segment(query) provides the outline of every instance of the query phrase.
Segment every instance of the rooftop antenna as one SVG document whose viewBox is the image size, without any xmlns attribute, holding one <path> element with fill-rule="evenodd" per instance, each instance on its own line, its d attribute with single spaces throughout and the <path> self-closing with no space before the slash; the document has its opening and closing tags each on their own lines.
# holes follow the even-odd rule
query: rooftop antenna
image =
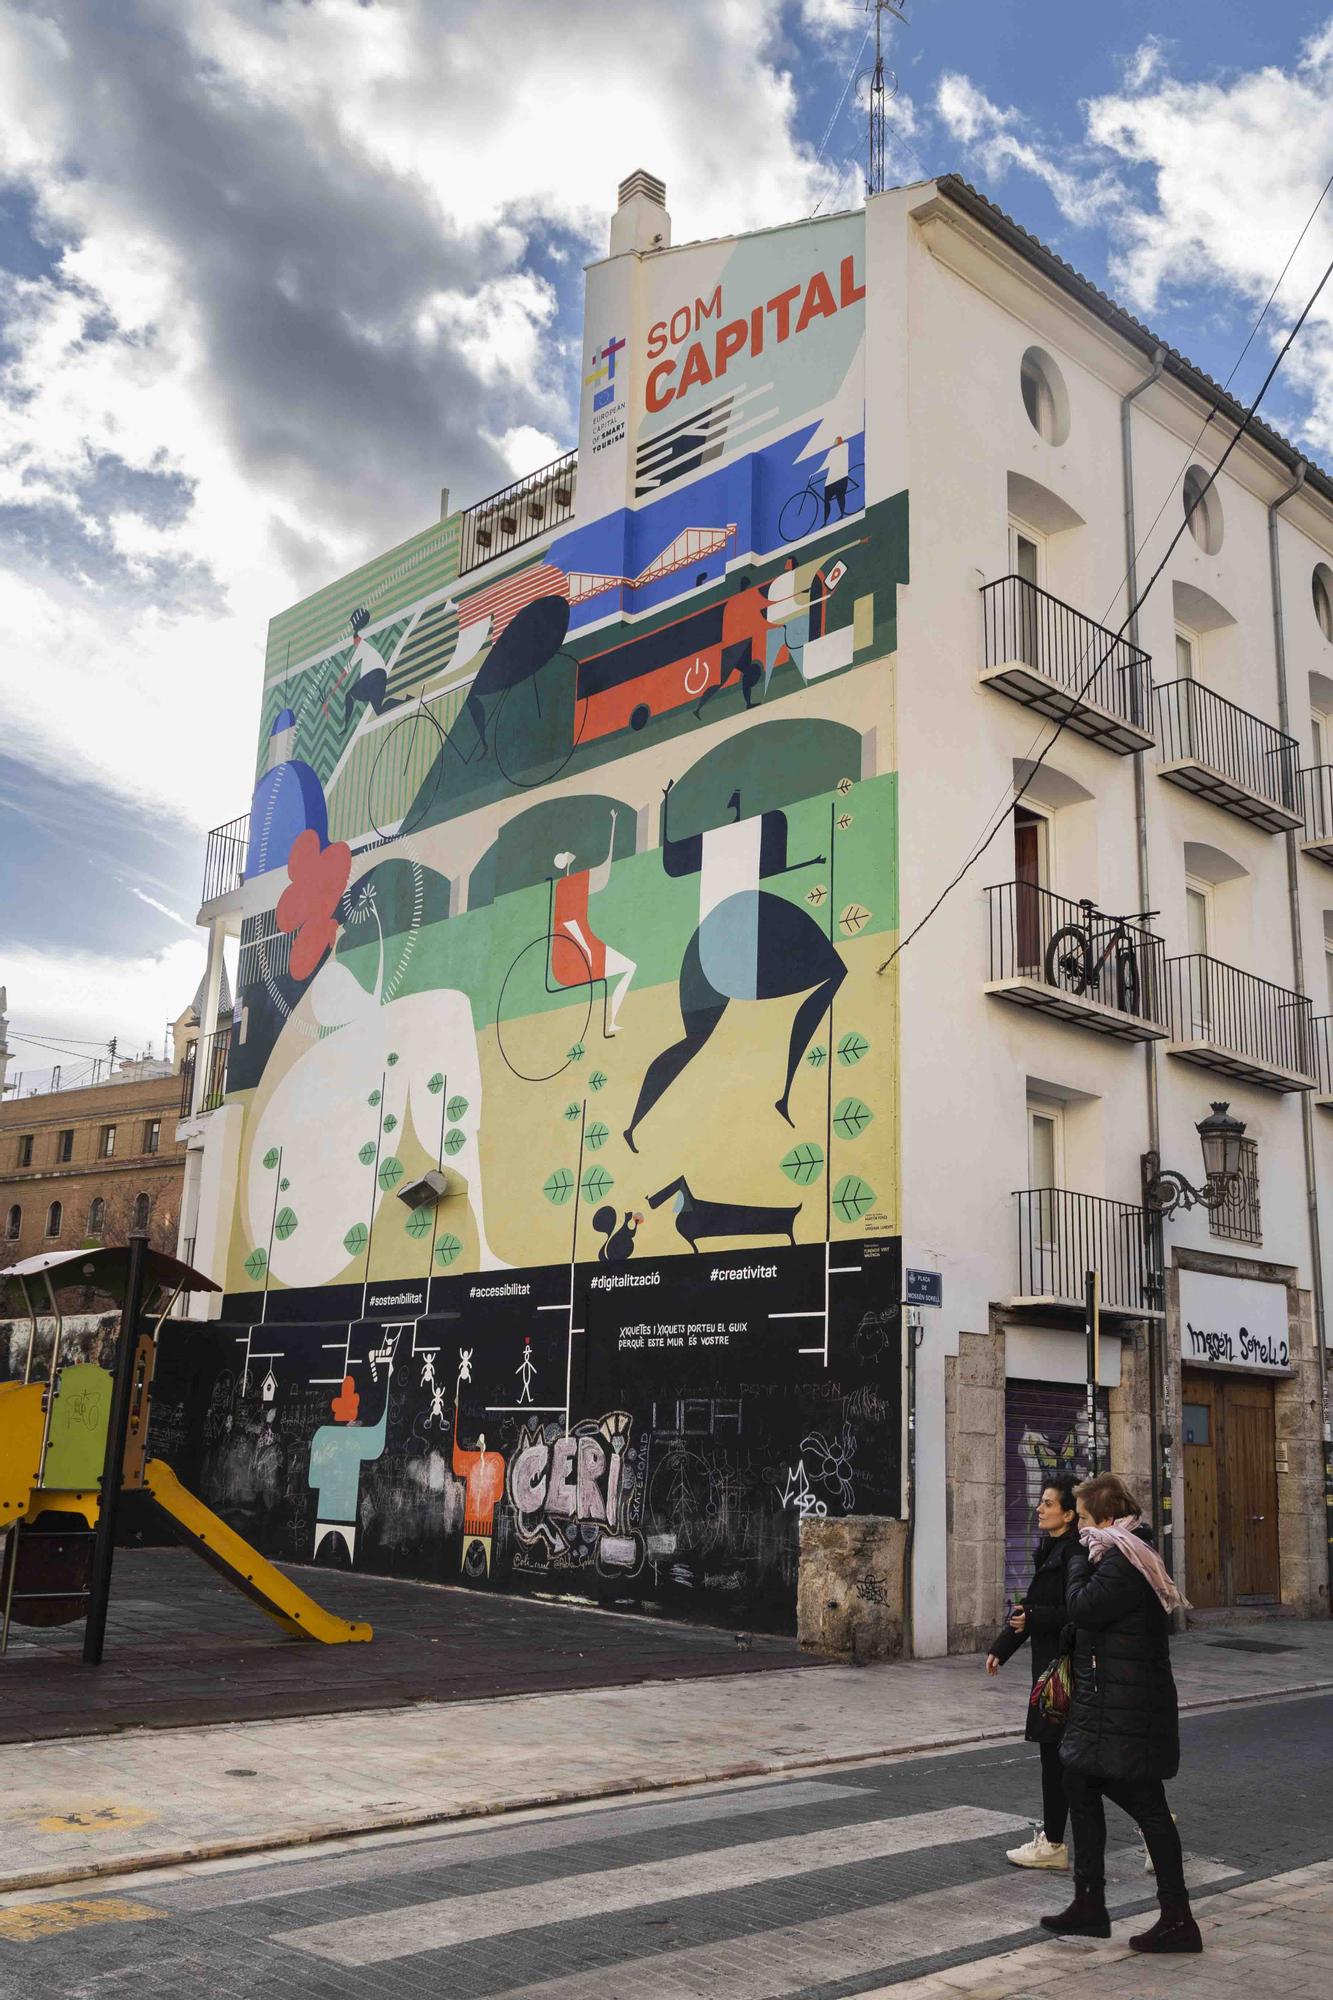
<svg viewBox="0 0 1333 2000">
<path fill-rule="evenodd" d="M 867 174 L 867 196 L 883 192 L 885 187 L 885 160 L 888 99 L 897 95 L 899 86 L 896 74 L 885 65 L 883 53 L 883 17 L 886 13 L 906 26 L 905 0 L 866 0 L 866 11 L 874 15 L 875 61 L 871 71 L 868 95 L 869 114 Z"/>
</svg>

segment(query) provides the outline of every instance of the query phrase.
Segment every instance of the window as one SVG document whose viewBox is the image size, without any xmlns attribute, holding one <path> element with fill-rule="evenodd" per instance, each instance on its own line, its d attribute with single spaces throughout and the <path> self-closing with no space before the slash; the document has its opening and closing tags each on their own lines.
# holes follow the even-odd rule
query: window
<svg viewBox="0 0 1333 2000">
<path fill-rule="evenodd" d="M 1020 971 L 1038 976 L 1044 959 L 1043 940 L 1055 919 L 1048 918 L 1044 925 L 1040 891 L 1050 886 L 1050 824 L 1048 818 L 1020 804 L 1014 811 L 1015 887 L 1015 908 L 1017 963 Z"/>
<path fill-rule="evenodd" d="M 18 1166 L 22 1167 L 31 1166 L 33 1157 L 33 1134 L 19 1135 L 18 1141 L 17 1160 Z"/>
<path fill-rule="evenodd" d="M 147 1193 L 141 1192 L 136 1197 L 132 1213 L 132 1230 L 136 1232 L 145 1232 L 148 1226 L 150 1211 L 150 1199 Z"/>
<path fill-rule="evenodd" d="M 1040 586 L 1044 572 L 1044 551 L 1040 537 L 1033 531 L 1011 520 L 1009 526 L 1010 560 L 1012 572 L 1031 584 Z"/>
<path fill-rule="evenodd" d="M 1206 554 L 1217 554 L 1222 545 L 1224 532 L 1222 509 L 1216 486 L 1208 487 L 1209 473 L 1197 463 L 1185 472 L 1182 488 L 1182 499 L 1191 534 Z"/>
<path fill-rule="evenodd" d="M 1177 627 L 1175 634 L 1175 662 L 1177 679 L 1194 679 L 1199 656 L 1199 644 L 1195 635 L 1184 628 Z"/>
<path fill-rule="evenodd" d="M 1209 1211 L 1209 1232 L 1214 1236 L 1259 1243 L 1262 1237 L 1258 1177 L 1257 1142 L 1245 1137 L 1241 1140 L 1240 1181 L 1235 1193 L 1219 1208 Z"/>
<path fill-rule="evenodd" d="M 150 1120 L 145 1122 L 142 1149 L 145 1154 L 157 1154 L 160 1146 L 160 1138 L 161 1124 L 160 1120 Z"/>
<path fill-rule="evenodd" d="M 1328 752 L 1330 744 L 1333 739 L 1330 735 L 1330 720 L 1323 712 L 1311 710 L 1311 732 L 1312 768 L 1317 769 L 1329 763 Z"/>
<path fill-rule="evenodd" d="M 103 1236 L 105 1222 L 105 1199 L 96 1196 L 90 1204 L 87 1227 L 88 1235 L 95 1238 Z"/>
<path fill-rule="evenodd" d="M 1209 1404 L 1181 1403 L 1181 1417 L 1183 1440 L 1185 1444 L 1205 1447 L 1210 1445 L 1210 1408 Z"/>
<path fill-rule="evenodd" d="M 1063 1176 L 1063 1120 L 1060 1106 L 1030 1099 L 1027 1107 L 1028 1127 L 1028 1185 L 1030 1190 L 1039 1191 L 1038 1198 L 1032 1205 L 1031 1224 L 1034 1250 L 1042 1252 L 1055 1251 L 1058 1239 L 1058 1204 L 1052 1191 L 1060 1187 Z"/>
<path fill-rule="evenodd" d="M 1061 372 L 1054 360 L 1042 349 L 1032 346 L 1024 352 L 1020 366 L 1020 391 L 1029 422 L 1045 442 L 1055 445 L 1064 444 L 1069 432 L 1068 398 Z"/>
<path fill-rule="evenodd" d="M 1211 927 L 1211 891 L 1208 885 L 1187 881 L 1185 889 L 1187 948 L 1190 954 L 1209 955 Z"/>
<path fill-rule="evenodd" d="M 20 1205 L 15 1204 L 10 1207 L 7 1215 L 6 1234 L 8 1240 L 13 1241 L 20 1236 L 22 1221 L 22 1210 Z"/>
<path fill-rule="evenodd" d="M 72 1160 L 73 1155 L 74 1133 L 72 1129 L 66 1129 L 59 1132 L 57 1146 L 57 1162 L 62 1163 L 67 1163 Z"/>
<path fill-rule="evenodd" d="M 1333 1016 L 1333 944 L 1326 939 L 1325 945 L 1326 993 L 1329 1012 Z"/>
<path fill-rule="evenodd" d="M 1325 639 L 1333 643 L 1333 571 L 1327 564 L 1321 563 L 1314 567 L 1311 580 L 1313 606 L 1318 624 Z"/>
<path fill-rule="evenodd" d="M 112 1158 L 115 1152 L 116 1134 L 117 1127 L 113 1124 L 108 1124 L 101 1128 L 99 1140 L 99 1157 L 106 1159 Z"/>
<path fill-rule="evenodd" d="M 62 1202 L 56 1201 L 50 1204 L 47 1214 L 45 1232 L 46 1239 L 57 1239 L 61 1231 L 63 1216 Z"/>
<path fill-rule="evenodd" d="M 1188 958 L 1184 969 L 1188 982 L 1187 995 L 1191 1025 L 1191 1039 L 1204 1040 L 1210 1036 L 1209 981 L 1209 959 L 1212 928 L 1211 888 L 1207 884 L 1187 880 L 1185 890 L 1186 936 Z"/>
</svg>

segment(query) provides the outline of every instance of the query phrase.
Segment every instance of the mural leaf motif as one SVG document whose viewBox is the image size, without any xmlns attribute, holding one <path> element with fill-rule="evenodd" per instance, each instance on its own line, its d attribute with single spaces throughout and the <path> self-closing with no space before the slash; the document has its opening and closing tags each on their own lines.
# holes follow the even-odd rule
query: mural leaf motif
<svg viewBox="0 0 1333 2000">
<path fill-rule="evenodd" d="M 381 1164 L 377 1176 L 380 1187 L 387 1192 L 392 1190 L 404 1176 L 404 1169 L 400 1160 L 395 1155 L 389 1155 Z"/>
<path fill-rule="evenodd" d="M 446 1107 L 447 1116 L 451 1123 L 457 1124 L 461 1121 L 468 1109 L 468 1100 L 465 1096 L 455 1095 L 450 1098 Z"/>
<path fill-rule="evenodd" d="M 574 1188 L 574 1177 L 569 1169 L 562 1167 L 553 1171 L 548 1177 L 543 1187 L 544 1196 L 555 1206 L 563 1206 L 571 1199 Z"/>
<path fill-rule="evenodd" d="M 584 1045 L 580 1042 L 576 1042 L 567 1053 L 567 1061 L 572 1063 L 581 1059 L 585 1053 Z"/>
<path fill-rule="evenodd" d="M 858 1064 L 868 1052 L 870 1047 L 869 1041 L 859 1031 L 850 1031 L 839 1041 L 836 1052 L 838 1061 L 846 1066 Z"/>
<path fill-rule="evenodd" d="M 251 1279 L 257 1281 L 263 1277 L 267 1268 L 267 1258 L 266 1253 L 261 1247 L 255 1247 L 245 1259 L 244 1268 Z"/>
<path fill-rule="evenodd" d="M 449 1266 L 461 1255 L 462 1245 L 459 1239 L 451 1234 L 446 1234 L 437 1241 L 435 1248 L 435 1260 L 443 1267 Z"/>
<path fill-rule="evenodd" d="M 279 1182 L 279 1188 L 281 1192 L 287 1192 L 290 1187 L 290 1180 L 286 1177 L 282 1177 Z"/>
<path fill-rule="evenodd" d="M 848 936 L 857 935 L 871 920 L 872 912 L 858 903 L 854 902 L 848 904 L 839 917 L 839 928 Z"/>
<path fill-rule="evenodd" d="M 851 1174 L 842 1177 L 835 1185 L 832 1198 L 833 1205 L 842 1220 L 849 1223 L 859 1220 L 872 1205 L 876 1198 L 873 1188 L 857 1175 Z"/>
<path fill-rule="evenodd" d="M 404 1225 L 405 1231 L 411 1238 L 419 1240 L 430 1231 L 432 1224 L 431 1212 L 425 1208 L 411 1211 Z"/>
<path fill-rule="evenodd" d="M 582 1178 L 581 1187 L 584 1199 L 590 1203 L 601 1200 L 614 1184 L 613 1176 L 604 1168 L 599 1165 L 595 1165 L 586 1170 Z"/>
<path fill-rule="evenodd" d="M 443 1074 L 437 1070 L 429 1079 L 427 1087 L 431 1094 L 438 1095 L 443 1089 L 445 1080 Z"/>
<path fill-rule="evenodd" d="M 298 1225 L 298 1219 L 294 1210 L 289 1206 L 285 1206 L 279 1210 L 275 1222 L 275 1233 L 280 1240 L 285 1241 L 294 1233 Z"/>
<path fill-rule="evenodd" d="M 364 1224 L 358 1222 L 350 1228 L 343 1238 L 344 1247 L 351 1256 L 355 1256 L 363 1252 L 368 1241 L 368 1230 Z"/>
<path fill-rule="evenodd" d="M 850 1140 L 859 1137 L 873 1120 L 874 1114 L 864 1102 L 856 1097 L 847 1097 L 840 1101 L 833 1111 L 833 1125 L 842 1138 Z"/>
<path fill-rule="evenodd" d="M 574 1121 L 579 1118 L 581 1110 L 581 1105 L 577 1102 L 572 1102 L 567 1105 L 563 1115 L 567 1121 Z"/>
<path fill-rule="evenodd" d="M 593 1091 L 600 1091 L 608 1081 L 607 1076 L 599 1070 L 595 1070 L 588 1078 L 589 1086 Z"/>
<path fill-rule="evenodd" d="M 357 1157 L 362 1165 L 371 1165 L 374 1159 L 376 1150 L 374 1142 L 368 1141 L 358 1150 Z"/>
<path fill-rule="evenodd" d="M 466 1143 L 466 1134 L 455 1126 L 447 1132 L 444 1142 L 444 1151 L 451 1156 L 456 1155 Z"/>
<path fill-rule="evenodd" d="M 386 1061 L 388 1066 L 395 1066 L 399 1059 L 397 1052 L 390 1052 L 387 1056 Z"/>
<path fill-rule="evenodd" d="M 600 1121 L 595 1121 L 588 1126 L 585 1136 L 587 1145 L 593 1151 L 599 1150 L 609 1136 L 609 1127 Z"/>
<path fill-rule="evenodd" d="M 396 1127 L 398 1122 L 397 1118 L 394 1114 L 390 1113 L 385 1118 L 383 1122 L 383 1128 L 386 1133 L 392 1132 Z"/>
<path fill-rule="evenodd" d="M 817 1142 L 801 1142 L 790 1150 L 781 1161 L 781 1171 L 791 1180 L 800 1186 L 808 1186 L 818 1179 L 824 1168 L 824 1155 L 822 1147 Z"/>
<path fill-rule="evenodd" d="M 278 1148 L 272 1147 L 264 1155 L 263 1164 L 266 1169 L 272 1170 L 277 1167 L 280 1155 Z"/>
<path fill-rule="evenodd" d="M 381 1093 L 379 1089 L 375 1089 L 368 1096 L 367 1102 L 372 1108 L 378 1106 L 381 1100 Z"/>
<path fill-rule="evenodd" d="M 828 1053 L 826 1048 L 822 1045 L 815 1045 L 810 1048 L 805 1059 L 809 1066 L 815 1069 L 819 1069 L 826 1063 Z"/>
<path fill-rule="evenodd" d="M 841 796 L 847 796 L 853 788 L 853 780 L 849 777 L 845 776 L 837 782 L 836 789 Z"/>
<path fill-rule="evenodd" d="M 805 900 L 813 906 L 818 906 L 826 900 L 828 893 L 826 885 L 820 884 L 814 884 L 807 893 Z"/>
</svg>

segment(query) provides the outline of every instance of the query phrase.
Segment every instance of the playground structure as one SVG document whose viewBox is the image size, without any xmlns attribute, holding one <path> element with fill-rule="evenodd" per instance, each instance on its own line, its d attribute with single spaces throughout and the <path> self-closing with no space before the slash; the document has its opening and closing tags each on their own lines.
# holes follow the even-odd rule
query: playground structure
<svg viewBox="0 0 1333 2000">
<path fill-rule="evenodd" d="M 152 1516 L 291 1635 L 327 1644 L 369 1641 L 371 1626 L 332 1616 L 181 1485 L 167 1463 L 147 1456 L 151 1392 L 158 1337 L 182 1290 L 218 1290 L 211 1281 L 175 1259 L 150 1250 L 140 1235 L 125 1248 L 40 1254 L 0 1271 L 0 1295 L 8 1280 L 20 1293 L 30 1327 L 23 1380 L 0 1383 L 0 1655 L 7 1649 L 11 1625 L 48 1626 L 86 1620 L 83 1660 L 100 1663 L 120 1500 L 148 1509 Z M 88 1284 L 116 1298 L 122 1309 L 115 1369 L 84 1361 L 61 1366 L 63 1324 L 56 1288 Z M 39 1356 L 39 1289 L 44 1289 L 53 1330 L 47 1355 Z"/>
</svg>

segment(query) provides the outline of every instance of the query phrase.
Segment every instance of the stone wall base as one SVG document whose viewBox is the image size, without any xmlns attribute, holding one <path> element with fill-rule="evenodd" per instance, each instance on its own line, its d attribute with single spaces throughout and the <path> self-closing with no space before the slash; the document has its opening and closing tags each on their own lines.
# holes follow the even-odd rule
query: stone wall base
<svg viewBox="0 0 1333 2000">
<path fill-rule="evenodd" d="M 855 1516 L 838 1519 L 806 1519 L 801 1523 L 797 1611 L 798 1642 L 803 1649 L 845 1660 L 863 1661 L 902 1658 L 904 1637 L 903 1597 L 906 1523 L 891 1517 Z"/>
</svg>

